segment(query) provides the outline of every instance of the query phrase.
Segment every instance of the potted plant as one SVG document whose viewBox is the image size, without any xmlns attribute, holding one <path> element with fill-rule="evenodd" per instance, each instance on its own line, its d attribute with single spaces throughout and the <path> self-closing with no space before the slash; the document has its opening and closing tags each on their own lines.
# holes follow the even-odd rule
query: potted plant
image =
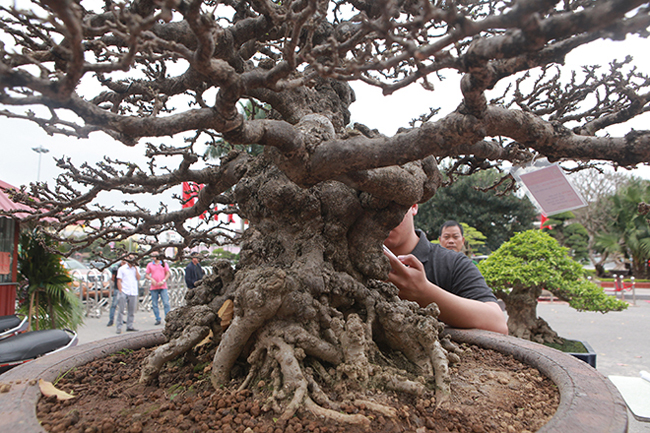
<svg viewBox="0 0 650 433">
<path fill-rule="evenodd" d="M 67 328 L 75 331 L 83 322 L 83 307 L 79 298 L 71 288 L 73 280 L 61 261 L 63 257 L 51 251 L 56 250 L 56 244 L 48 234 L 41 231 L 34 230 L 23 232 L 20 237 L 20 245 L 18 259 L 18 266 L 21 283 L 19 302 L 19 312 L 26 315 L 29 319 L 30 329 L 60 329 Z"/>
<path fill-rule="evenodd" d="M 507 354 L 539 370 L 556 384 L 560 393 L 560 403 L 554 415 L 538 432 L 543 433 L 563 433 L 569 431 L 576 433 L 622 433 L 627 431 L 627 412 L 624 402 L 615 387 L 600 373 L 574 358 L 543 345 L 486 331 L 448 329 L 444 332 L 456 343 L 466 343 Z M 154 330 L 115 337 L 81 345 L 29 363 L 11 370 L 0 377 L 0 430 L 16 433 L 37 433 L 45 431 L 36 416 L 35 406 L 41 395 L 37 379 L 53 382 L 78 367 L 102 357 L 158 345 L 164 342 L 165 338 L 160 330 Z M 74 407 L 66 406 L 66 413 L 75 414 Z M 143 418 L 138 409 L 134 409 L 138 417 Z"/>
<path fill-rule="evenodd" d="M 570 257 L 567 248 L 560 246 L 556 240 L 541 230 L 529 230 L 515 235 L 485 260 L 478 265 L 489 286 L 493 289 L 497 297 L 504 301 L 508 315 L 508 327 L 510 335 L 548 345 L 573 354 L 595 367 L 596 355 L 588 344 L 566 340 L 553 331 L 545 320 L 537 315 L 537 300 L 543 290 L 547 290 L 561 300 L 568 302 L 570 306 L 580 311 L 596 311 L 603 312 L 624 310 L 628 304 L 605 294 L 600 286 L 587 280 L 582 266 Z M 581 344 L 585 349 L 579 350 Z"/>
</svg>

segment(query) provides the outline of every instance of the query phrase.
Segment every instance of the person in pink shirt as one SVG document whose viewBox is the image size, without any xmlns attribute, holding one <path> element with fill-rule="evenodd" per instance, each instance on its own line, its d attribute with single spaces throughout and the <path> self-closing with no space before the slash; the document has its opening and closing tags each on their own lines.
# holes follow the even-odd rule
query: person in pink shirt
<svg viewBox="0 0 650 433">
<path fill-rule="evenodd" d="M 150 291 L 152 302 L 152 307 L 155 318 L 155 325 L 161 325 L 161 320 L 158 303 L 160 298 L 162 301 L 165 317 L 170 310 L 169 297 L 167 287 L 167 281 L 170 276 L 170 270 L 167 264 L 162 260 L 160 260 L 158 252 L 153 252 L 152 255 L 153 261 L 147 264 L 145 274 L 145 278 L 151 282 Z"/>
</svg>

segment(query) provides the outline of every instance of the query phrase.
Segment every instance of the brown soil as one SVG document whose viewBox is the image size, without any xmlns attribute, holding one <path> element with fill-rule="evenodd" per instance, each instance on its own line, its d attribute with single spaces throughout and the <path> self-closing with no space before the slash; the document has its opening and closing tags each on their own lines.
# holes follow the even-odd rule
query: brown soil
<svg viewBox="0 0 650 433">
<path fill-rule="evenodd" d="M 304 411 L 282 426 L 277 420 L 277 413 L 262 411 L 264 391 L 269 386 L 261 381 L 257 386 L 261 393 L 256 396 L 249 390 L 237 391 L 238 381 L 234 380 L 230 389 L 213 390 L 209 378 L 209 365 L 178 361 L 167 365 L 160 376 L 159 386 L 143 386 L 138 383 L 140 362 L 150 353 L 150 349 L 115 354 L 70 371 L 56 383 L 57 387 L 73 394 L 77 398 L 59 403 L 53 398 L 41 398 L 37 407 L 38 417 L 45 429 L 52 432 L 220 432 L 257 433 L 394 432 L 530 432 L 538 430 L 553 416 L 559 404 L 559 393 L 554 384 L 535 369 L 527 366 L 506 355 L 472 346 L 461 358 L 461 362 L 452 368 L 452 400 L 436 410 L 433 395 L 417 398 L 378 391 L 368 395 L 366 399 L 397 408 L 397 416 L 389 417 L 371 411 L 362 405 L 344 405 L 343 410 L 349 413 L 363 413 L 373 420 L 368 429 L 321 420 Z"/>
</svg>

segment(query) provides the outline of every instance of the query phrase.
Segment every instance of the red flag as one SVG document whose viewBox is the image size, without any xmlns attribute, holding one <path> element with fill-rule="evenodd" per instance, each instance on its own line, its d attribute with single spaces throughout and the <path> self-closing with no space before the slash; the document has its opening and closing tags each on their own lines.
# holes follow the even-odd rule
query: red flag
<svg viewBox="0 0 650 433">
<path fill-rule="evenodd" d="M 182 199 L 183 201 L 182 208 L 188 208 L 193 206 L 196 200 L 196 193 L 194 188 L 194 184 L 190 182 L 182 182 Z"/>
<path fill-rule="evenodd" d="M 553 228 L 549 225 L 544 225 L 548 222 L 549 218 L 548 218 L 543 214 L 542 213 L 540 219 L 541 221 L 540 226 L 540 230 L 545 229 L 551 229 Z"/>
</svg>

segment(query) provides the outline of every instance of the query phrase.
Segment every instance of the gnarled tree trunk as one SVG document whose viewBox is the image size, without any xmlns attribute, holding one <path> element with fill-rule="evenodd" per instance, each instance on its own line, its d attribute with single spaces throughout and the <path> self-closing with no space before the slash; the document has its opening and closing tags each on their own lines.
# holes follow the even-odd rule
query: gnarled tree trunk
<svg viewBox="0 0 650 433">
<path fill-rule="evenodd" d="M 380 387 L 420 394 L 434 389 L 440 404 L 449 393 L 448 361 L 455 358 L 452 343 L 438 339 L 443 325 L 437 320 L 438 310 L 434 305 L 422 310 L 417 304 L 398 299 L 396 287 L 386 282 L 389 266 L 381 251 L 381 244 L 392 228 L 402 221 L 407 205 L 379 199 L 335 181 L 324 182 L 307 189 L 296 186 L 267 157 L 258 157 L 249 164 L 247 174 L 234 192 L 242 214 L 250 221 L 250 228 L 245 233 L 238 268 L 234 271 L 223 261 L 217 263 L 215 275 L 204 279 L 199 287 L 189 292 L 186 306 L 171 314 L 165 332 L 171 340 L 152 354 L 142 372 L 141 381 L 153 381 L 164 362 L 189 350 L 212 331 L 218 336 L 211 376 L 215 388 L 228 382 L 235 364 L 245 359 L 247 370 L 242 388 L 273 377 L 272 388 L 265 397 L 267 407 L 278 411 L 285 421 L 301 408 L 344 422 L 367 425 L 368 419 L 359 415 L 344 415 L 336 411 L 341 401 L 333 402 L 320 389 L 319 383 L 336 381 L 342 401 L 362 398 L 366 389 Z M 387 170 L 386 177 L 405 177 L 419 184 L 418 200 L 431 195 L 439 178 L 431 159 Z M 234 318 L 222 335 L 216 313 L 227 298 L 234 301 Z M 398 367 L 383 350 L 402 352 L 410 362 L 410 368 Z"/>
<path fill-rule="evenodd" d="M 545 320 L 537 316 L 537 298 L 542 294 L 542 287 L 537 287 L 532 289 L 515 286 L 508 296 L 499 296 L 505 302 L 508 315 L 508 330 L 510 335 L 542 344 L 555 342 L 560 343 L 561 339 L 555 331 L 553 331 Z"/>
</svg>

